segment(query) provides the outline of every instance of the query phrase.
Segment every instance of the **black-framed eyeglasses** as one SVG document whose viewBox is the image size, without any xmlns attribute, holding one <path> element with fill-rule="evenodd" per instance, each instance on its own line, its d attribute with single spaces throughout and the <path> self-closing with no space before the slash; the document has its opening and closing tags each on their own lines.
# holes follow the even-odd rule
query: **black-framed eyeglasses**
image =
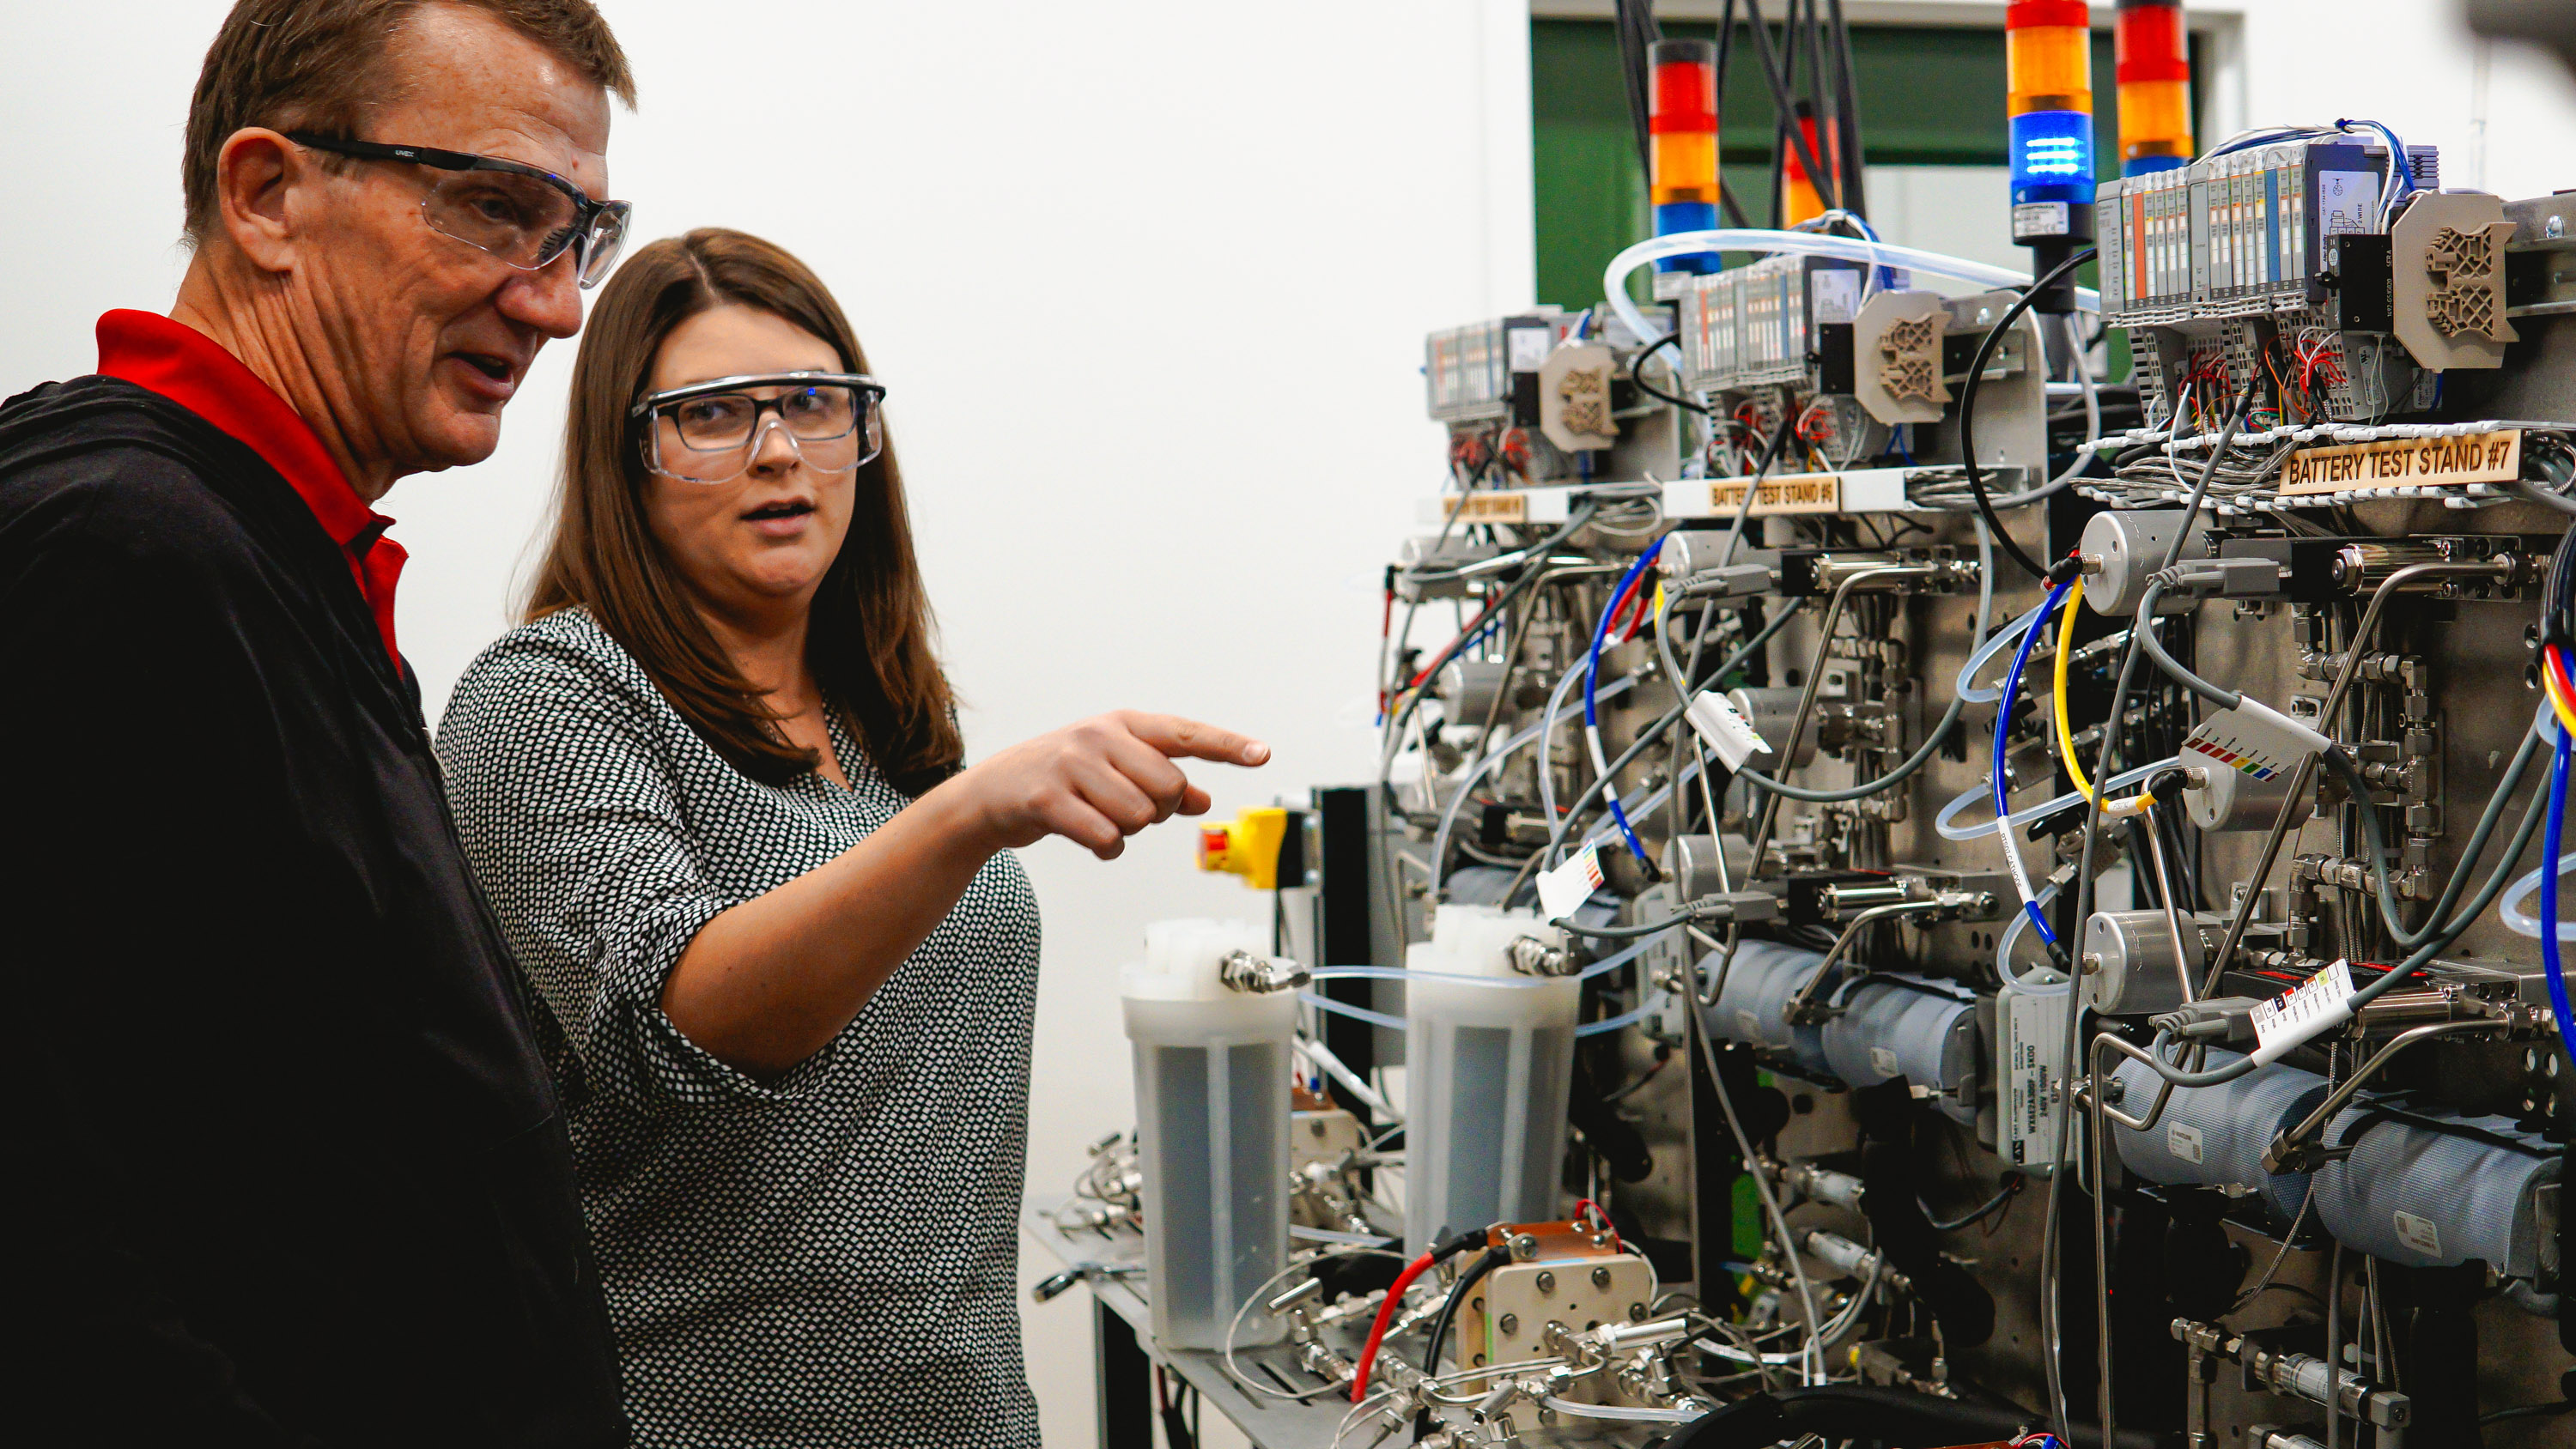
<svg viewBox="0 0 2576 1449">
<path fill-rule="evenodd" d="M 631 406 L 630 418 L 646 422 L 642 446 L 646 467 L 659 474 L 688 482 L 721 484 L 741 475 L 758 453 L 764 418 L 773 415 L 801 461 L 823 473 L 851 472 L 879 455 L 884 437 L 879 407 L 886 389 L 866 374 L 795 371 L 716 378 L 647 395 Z M 665 447 L 666 430 L 678 446 Z"/>
<path fill-rule="evenodd" d="M 449 150 L 295 133 L 287 138 L 301 146 L 363 160 L 416 164 L 453 174 L 434 180 L 421 206 L 431 229 L 487 252 L 518 270 L 537 271 L 570 249 L 580 287 L 592 288 L 607 274 L 624 242 L 631 212 L 629 202 L 593 200 L 574 183 L 525 163 Z"/>
</svg>

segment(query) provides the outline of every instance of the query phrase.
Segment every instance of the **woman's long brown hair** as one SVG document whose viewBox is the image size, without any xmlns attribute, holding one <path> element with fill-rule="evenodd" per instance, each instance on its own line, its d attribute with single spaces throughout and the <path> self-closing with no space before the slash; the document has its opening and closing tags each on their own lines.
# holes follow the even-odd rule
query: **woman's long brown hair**
<svg viewBox="0 0 2576 1449">
<path fill-rule="evenodd" d="M 836 347 L 846 371 L 866 372 L 866 358 L 844 313 L 818 278 L 791 254 L 764 240 L 726 229 L 702 229 L 647 245 L 624 262 L 603 288 L 586 324 L 575 364 L 561 493 L 554 535 L 524 613 L 531 620 L 580 605 L 635 659 L 683 718 L 725 758 L 752 777 L 777 785 L 818 767 L 817 752 L 791 745 L 777 726 L 777 715 L 719 645 L 643 515 L 641 431 L 627 413 L 645 390 L 659 347 L 680 322 L 719 305 L 740 304 L 772 313 Z M 826 698 L 860 740 L 877 769 L 908 795 L 920 793 L 958 769 L 963 749 L 952 715 L 952 693 L 934 652 L 932 616 L 916 562 L 893 441 L 857 472 L 850 532 L 813 600 L 807 656 Z"/>
</svg>

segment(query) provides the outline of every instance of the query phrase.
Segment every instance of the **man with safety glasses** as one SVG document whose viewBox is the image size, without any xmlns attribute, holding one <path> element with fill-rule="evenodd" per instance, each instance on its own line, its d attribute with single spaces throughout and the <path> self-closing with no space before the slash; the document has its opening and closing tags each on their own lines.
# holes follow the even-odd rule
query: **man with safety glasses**
<svg viewBox="0 0 2576 1449">
<path fill-rule="evenodd" d="M 168 314 L 116 311 L 100 318 L 98 374 L 35 389 L 0 406 L 0 772 L 0 932 L 10 969 L 5 1135 L 23 1233 L 10 1298 L 21 1331 L 7 1413 L 23 1443 L 174 1445 L 611 1445 L 625 1442 L 616 1366 L 545 1051 L 563 1036 L 529 1001 L 454 839 L 412 675 L 394 646 L 394 590 L 405 556 L 371 506 L 399 477 L 482 461 L 539 347 L 580 327 L 580 291 L 606 274 L 625 232 L 625 203 L 604 200 L 610 95 L 633 103 L 625 56 L 588 0 L 240 0 L 210 48 L 188 117 L 185 184 L 192 263 Z"/>
</svg>

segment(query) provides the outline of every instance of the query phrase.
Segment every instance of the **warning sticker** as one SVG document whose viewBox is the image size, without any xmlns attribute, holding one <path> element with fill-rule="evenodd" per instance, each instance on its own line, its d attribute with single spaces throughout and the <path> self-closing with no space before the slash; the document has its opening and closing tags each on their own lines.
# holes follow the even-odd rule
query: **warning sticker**
<svg viewBox="0 0 2576 1449">
<path fill-rule="evenodd" d="M 2197 1128 L 2178 1122 L 2169 1122 L 2167 1128 L 2167 1146 L 2175 1158 L 2195 1164 L 2203 1163 L 2204 1156 L 2202 1133 Z"/>
<path fill-rule="evenodd" d="M 1748 761 L 1757 755 L 1770 756 L 1772 748 L 1747 717 L 1723 694 L 1715 690 L 1707 690 L 1694 697 L 1686 715 L 1694 730 L 1718 755 L 1729 771 L 1741 770 Z"/>
<path fill-rule="evenodd" d="M 1588 843 L 1558 866 L 1540 873 L 1535 882 L 1544 914 L 1550 921 L 1567 917 L 1586 903 L 1605 881 L 1598 857 L 1598 846 Z"/>
<path fill-rule="evenodd" d="M 2354 993 L 2348 961 L 2340 958 L 2299 985 L 2255 1007 L 2249 1016 L 2259 1044 L 2251 1058 L 2264 1065 L 2351 1019 L 2350 1001 Z"/>
<path fill-rule="evenodd" d="M 2400 1210 L 2393 1213 L 2393 1224 L 2397 1238 L 2405 1246 L 2429 1257 L 2438 1258 L 2443 1254 L 2437 1225 L 2429 1219 Z"/>
<path fill-rule="evenodd" d="M 2182 751 L 2186 764 L 2201 762 L 2233 769 L 2266 782 L 2295 765 L 2305 756 L 2319 754 L 2332 744 L 2324 735 L 2248 697 L 2236 707 L 2209 717 L 2186 740 Z"/>
<path fill-rule="evenodd" d="M 2387 440 L 2298 450 L 2284 464 L 2280 489 L 2283 494 L 2307 495 L 2393 486 L 2437 486 L 2508 482 L 2520 476 L 2521 429 L 2500 429 L 2453 437 Z"/>
</svg>

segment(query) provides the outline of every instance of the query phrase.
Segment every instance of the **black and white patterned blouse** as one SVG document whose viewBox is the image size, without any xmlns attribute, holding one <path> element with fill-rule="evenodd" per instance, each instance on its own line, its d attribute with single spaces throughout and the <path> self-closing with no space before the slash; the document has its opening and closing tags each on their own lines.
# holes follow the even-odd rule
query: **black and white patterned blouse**
<svg viewBox="0 0 2576 1449">
<path fill-rule="evenodd" d="M 585 611 L 567 611 L 510 632 L 477 659 L 459 683 L 436 740 L 463 839 L 518 957 L 570 1041 L 556 1056 L 640 1446 L 872 1446 L 1018 1446 L 1038 1443 L 1015 1302 L 1017 1208 L 1022 1188 L 1039 927 L 1034 896 L 1014 855 L 988 861 L 956 908 L 831 1044 L 776 1082 L 757 1082 L 695 1047 L 661 1012 L 660 993 L 683 948 L 710 918 L 835 858 L 908 804 L 836 722 L 831 733 L 849 790 L 814 772 L 777 788 L 744 776 L 707 745 Z"/>
</svg>

